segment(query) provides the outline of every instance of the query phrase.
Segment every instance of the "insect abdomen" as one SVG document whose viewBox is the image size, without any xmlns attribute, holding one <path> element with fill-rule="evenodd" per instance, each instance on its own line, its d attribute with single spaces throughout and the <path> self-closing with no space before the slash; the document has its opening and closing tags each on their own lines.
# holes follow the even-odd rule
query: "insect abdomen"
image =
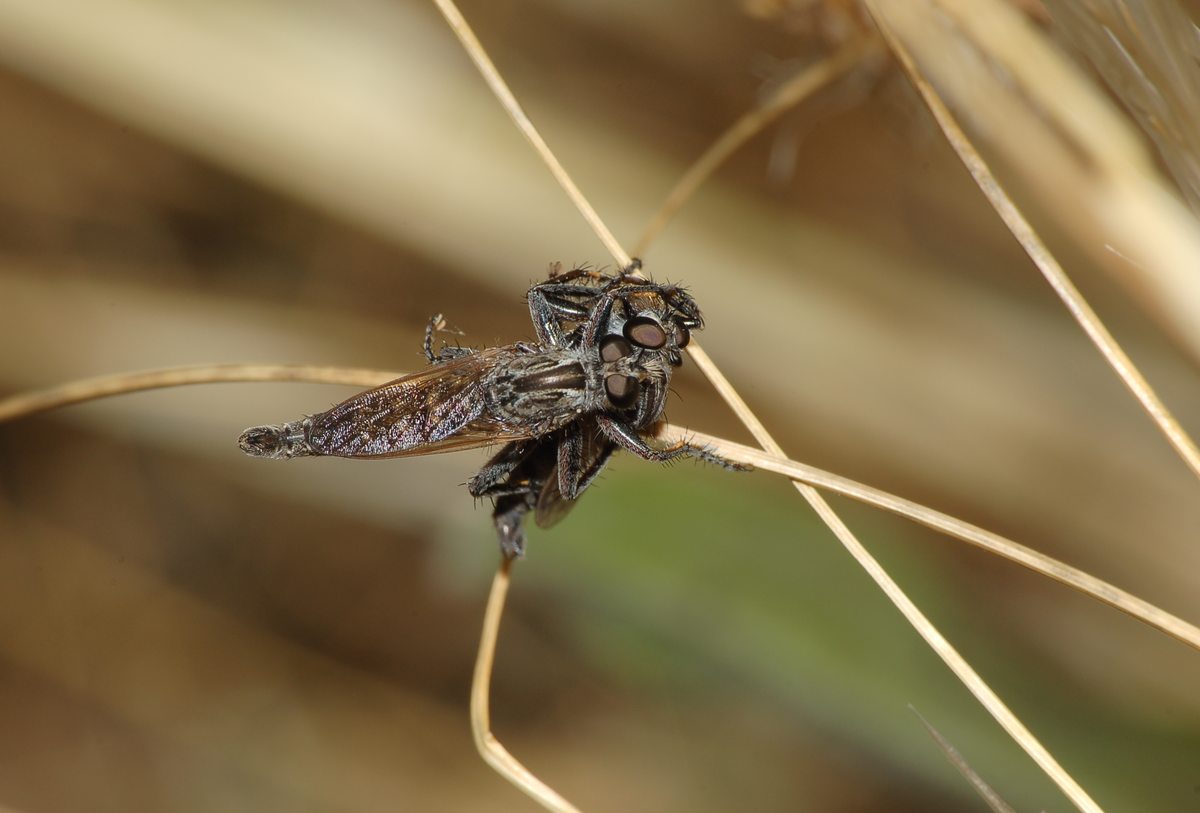
<svg viewBox="0 0 1200 813">
<path fill-rule="evenodd" d="M 264 425 L 249 428 L 242 433 L 238 441 L 239 448 L 248 455 L 273 459 L 283 459 L 314 454 L 306 438 L 306 428 L 307 418 L 280 425 Z"/>
</svg>

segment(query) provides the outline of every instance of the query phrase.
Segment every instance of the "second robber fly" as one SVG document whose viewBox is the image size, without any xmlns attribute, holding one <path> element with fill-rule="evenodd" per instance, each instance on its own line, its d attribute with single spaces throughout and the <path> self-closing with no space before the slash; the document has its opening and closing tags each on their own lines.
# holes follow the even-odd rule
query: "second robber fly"
<svg viewBox="0 0 1200 813">
<path fill-rule="evenodd" d="M 240 449 L 254 457 L 283 458 L 318 455 L 360 458 L 389 458 L 505 444 L 467 484 L 472 496 L 492 498 L 500 547 L 508 558 L 522 555 L 524 547 L 523 518 L 532 509 L 539 527 L 549 527 L 561 519 L 619 447 L 660 463 L 689 455 L 730 468 L 741 468 L 700 447 L 681 442 L 667 448 L 652 447 L 640 435 L 662 417 L 673 369 L 682 364 L 681 351 L 704 322 L 693 298 L 678 286 L 659 284 L 625 273 L 610 275 L 577 268 L 533 286 L 526 295 L 537 341 L 479 350 L 451 346 L 434 353 L 433 338 L 442 318 L 433 317 L 423 346 L 431 367 L 352 397 L 326 411 L 287 423 L 249 428 L 239 438 Z"/>
</svg>

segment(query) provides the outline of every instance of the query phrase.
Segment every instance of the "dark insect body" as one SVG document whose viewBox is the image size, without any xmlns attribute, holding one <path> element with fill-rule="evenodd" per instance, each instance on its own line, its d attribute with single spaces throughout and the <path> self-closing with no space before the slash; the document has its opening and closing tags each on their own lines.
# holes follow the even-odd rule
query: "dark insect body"
<svg viewBox="0 0 1200 813">
<path fill-rule="evenodd" d="M 695 301 L 678 286 L 655 283 L 626 272 L 614 276 L 579 268 L 534 285 L 526 296 L 538 341 L 477 350 L 452 346 L 433 351 L 433 335 L 444 326 L 440 315 L 431 319 L 423 346 L 431 367 L 352 397 L 326 411 L 287 423 L 249 428 L 239 438 L 239 447 L 250 456 L 281 458 L 318 455 L 363 458 L 403 457 L 505 443 L 467 484 L 471 495 L 493 499 L 495 525 L 504 556 L 521 556 L 524 548 L 523 518 L 531 510 L 539 527 L 550 527 L 562 518 L 619 447 L 659 463 L 688 455 L 734 469 L 740 468 L 702 447 L 681 443 L 665 448 L 651 447 L 641 435 L 662 417 L 673 369 L 679 366 L 691 332 L 704 326 Z"/>
</svg>

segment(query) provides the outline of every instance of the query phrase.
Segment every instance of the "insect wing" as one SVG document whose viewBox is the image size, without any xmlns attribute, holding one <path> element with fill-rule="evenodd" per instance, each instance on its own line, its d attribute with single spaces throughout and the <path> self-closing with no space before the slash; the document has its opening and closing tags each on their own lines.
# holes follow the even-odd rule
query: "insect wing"
<svg viewBox="0 0 1200 813">
<path fill-rule="evenodd" d="M 555 525 L 563 519 L 575 504 L 575 500 L 569 500 L 561 494 L 557 480 L 557 466 L 545 483 L 538 497 L 534 516 L 536 525 L 541 528 L 549 528 Z"/>
<path fill-rule="evenodd" d="M 497 442 L 527 437 L 527 432 L 505 427 L 485 413 L 485 376 L 514 351 L 510 346 L 481 351 L 441 363 L 354 396 L 324 412 L 312 416 L 307 440 L 314 453 L 342 457 L 381 458 L 434 453 L 490 445 Z"/>
</svg>

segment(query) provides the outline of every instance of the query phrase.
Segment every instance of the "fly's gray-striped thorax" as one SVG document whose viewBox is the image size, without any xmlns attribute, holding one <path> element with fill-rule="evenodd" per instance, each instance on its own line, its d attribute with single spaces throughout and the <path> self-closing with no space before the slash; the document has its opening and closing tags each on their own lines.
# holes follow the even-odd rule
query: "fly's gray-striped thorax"
<svg viewBox="0 0 1200 813">
<path fill-rule="evenodd" d="M 526 421 L 532 418 L 545 421 L 552 426 L 574 419 L 580 412 L 595 409 L 600 383 L 598 365 L 586 363 L 577 351 L 556 349 L 512 358 L 504 367 L 496 370 L 487 389 L 488 409 L 492 414 L 515 421 Z"/>
</svg>

